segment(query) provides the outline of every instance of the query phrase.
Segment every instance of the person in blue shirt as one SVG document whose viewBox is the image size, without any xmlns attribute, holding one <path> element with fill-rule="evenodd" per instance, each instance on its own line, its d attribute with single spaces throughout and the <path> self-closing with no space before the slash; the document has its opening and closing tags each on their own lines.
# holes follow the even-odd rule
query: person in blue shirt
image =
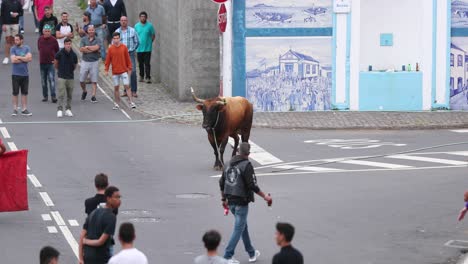
<svg viewBox="0 0 468 264">
<path fill-rule="evenodd" d="M 25 116 L 31 116 L 32 114 L 27 108 L 27 99 L 29 83 L 28 63 L 32 61 L 32 56 L 30 47 L 28 45 L 24 45 L 24 40 L 23 35 L 17 34 L 14 38 L 15 45 L 10 49 L 10 56 L 12 64 L 12 72 L 13 104 L 13 108 L 12 116 L 18 116 L 18 96 L 21 91 L 21 99 L 22 109 L 21 114 Z"/>
<path fill-rule="evenodd" d="M 148 16 L 146 12 L 142 11 L 139 15 L 140 22 L 135 25 L 135 29 L 138 35 L 140 43 L 136 51 L 139 67 L 139 81 L 142 82 L 146 81 L 147 83 L 151 83 L 151 61 L 152 45 L 155 39 L 155 30 L 152 24 L 147 21 Z"/>
</svg>

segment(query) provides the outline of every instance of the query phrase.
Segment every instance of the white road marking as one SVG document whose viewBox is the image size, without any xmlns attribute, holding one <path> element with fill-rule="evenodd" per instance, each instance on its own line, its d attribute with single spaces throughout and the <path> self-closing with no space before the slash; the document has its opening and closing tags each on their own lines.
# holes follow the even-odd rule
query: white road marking
<svg viewBox="0 0 468 264">
<path fill-rule="evenodd" d="M 249 142 L 251 146 L 249 158 L 253 159 L 261 165 L 263 165 L 274 164 L 284 162 L 271 154 L 253 142 L 249 140 Z M 234 141 L 230 136 L 228 141 L 231 146 L 234 146 Z"/>
<path fill-rule="evenodd" d="M 14 142 L 8 142 L 8 145 L 11 151 L 17 151 L 18 149 L 15 144 Z"/>
<path fill-rule="evenodd" d="M 418 161 L 429 162 L 445 164 L 458 166 L 459 165 L 468 165 L 468 162 L 459 161 L 453 160 L 444 159 L 434 158 L 425 157 L 409 155 L 393 155 L 389 156 L 385 156 L 388 158 L 398 159 L 411 160 Z"/>
<path fill-rule="evenodd" d="M 58 233 L 58 231 L 56 227 L 54 226 L 47 226 L 48 232 L 51 233 Z"/>
<path fill-rule="evenodd" d="M 7 139 L 11 138 L 9 133 L 7 129 L 5 128 L 7 127 L 0 127 L 0 131 L 5 139 Z"/>
<path fill-rule="evenodd" d="M 383 146 L 406 146 L 406 144 L 401 144 L 390 142 L 382 142 L 379 140 L 373 140 L 365 138 L 361 139 L 327 139 L 311 140 L 307 140 L 303 143 L 314 143 L 318 145 L 328 145 L 329 147 L 345 149 L 362 149 L 375 148 Z"/>
<path fill-rule="evenodd" d="M 451 132 L 462 133 L 468 133 L 468 129 L 459 129 L 455 130 L 450 130 Z"/>
<path fill-rule="evenodd" d="M 28 177 L 31 182 L 34 186 L 34 187 L 39 188 L 43 186 L 41 184 L 34 174 L 28 174 Z"/>
<path fill-rule="evenodd" d="M 468 151 L 457 151 L 455 152 L 447 152 L 446 154 L 454 155 L 463 156 L 468 156 Z"/>
<path fill-rule="evenodd" d="M 46 192 L 39 192 L 40 195 L 47 207 L 48 206 L 54 206 L 54 204 L 50 197 L 49 196 Z"/>
<path fill-rule="evenodd" d="M 62 217 L 58 211 L 51 211 L 52 216 L 59 227 L 60 226 L 64 226 L 66 225 L 65 222 Z"/>
<path fill-rule="evenodd" d="M 78 243 L 73 236 L 68 227 L 64 225 L 65 226 L 59 226 L 59 227 L 68 243 L 72 249 L 78 260 L 79 257 L 79 248 Z"/>
<path fill-rule="evenodd" d="M 279 169 L 285 169 L 285 170 L 298 168 L 302 166 L 287 165 L 281 165 L 279 166 L 275 166 L 272 168 Z"/>
<path fill-rule="evenodd" d="M 42 214 L 41 216 L 44 222 L 45 221 L 51 221 L 52 219 L 50 215 L 48 214 Z"/>
<path fill-rule="evenodd" d="M 107 98 L 114 104 L 115 104 L 115 102 L 102 88 L 98 83 L 97 86 L 97 87 L 105 96 Z M 131 119 L 131 118 L 124 110 L 120 108 L 120 110 L 130 121 Z"/>
<path fill-rule="evenodd" d="M 0 118 L 0 124 L 4 123 L 3 122 Z"/>
<path fill-rule="evenodd" d="M 319 172 L 331 172 L 342 171 L 342 169 L 329 168 L 325 167 L 309 166 L 304 166 L 302 167 L 296 168 L 296 170 L 308 171 Z"/>
<path fill-rule="evenodd" d="M 27 166 L 27 170 L 30 170 L 30 168 L 28 164 Z"/>
<path fill-rule="evenodd" d="M 386 163 L 369 161 L 361 160 L 346 160 L 344 161 L 337 161 L 340 163 L 358 165 L 369 166 L 374 167 L 378 167 L 391 169 L 404 168 L 409 168 L 413 166 L 410 166 L 395 164 Z"/>
<path fill-rule="evenodd" d="M 78 226 L 79 226 L 79 224 L 77 220 L 69 219 L 71 220 L 67 220 L 69 221 L 69 225 L 73 227 Z"/>
</svg>

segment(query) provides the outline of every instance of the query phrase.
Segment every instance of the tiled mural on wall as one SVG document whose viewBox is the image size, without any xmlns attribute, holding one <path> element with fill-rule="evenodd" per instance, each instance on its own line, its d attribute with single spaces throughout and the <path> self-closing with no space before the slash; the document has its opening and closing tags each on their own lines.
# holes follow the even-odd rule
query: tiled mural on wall
<svg viewBox="0 0 468 264">
<path fill-rule="evenodd" d="M 332 0 L 248 0 L 246 3 L 246 28 L 317 28 L 332 27 Z"/>
<path fill-rule="evenodd" d="M 252 37 L 246 39 L 246 76 L 247 98 L 254 106 L 254 111 L 302 111 L 327 110 L 331 109 L 332 69 L 332 37 Z"/>
<path fill-rule="evenodd" d="M 450 108 L 454 110 L 468 110 L 468 37 L 453 37 L 452 40 L 450 54 L 450 67 L 451 71 L 450 78 Z"/>
<path fill-rule="evenodd" d="M 451 5 L 452 3 L 452 14 L 451 18 L 452 22 L 452 27 L 459 28 L 468 28 L 468 0 L 452 0 Z"/>
</svg>

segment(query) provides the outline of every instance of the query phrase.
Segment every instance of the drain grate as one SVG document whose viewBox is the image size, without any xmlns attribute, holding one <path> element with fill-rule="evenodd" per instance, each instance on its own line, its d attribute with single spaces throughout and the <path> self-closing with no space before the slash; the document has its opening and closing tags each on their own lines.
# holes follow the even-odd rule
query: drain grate
<svg viewBox="0 0 468 264">
<path fill-rule="evenodd" d="M 185 199 L 202 199 L 211 197 L 211 195 L 204 193 L 186 193 L 184 194 L 178 194 L 177 193 L 176 198 Z"/>
<path fill-rule="evenodd" d="M 455 248 L 464 249 L 468 249 L 468 241 L 460 240 L 451 240 L 447 242 L 446 241 L 445 246 Z"/>
</svg>

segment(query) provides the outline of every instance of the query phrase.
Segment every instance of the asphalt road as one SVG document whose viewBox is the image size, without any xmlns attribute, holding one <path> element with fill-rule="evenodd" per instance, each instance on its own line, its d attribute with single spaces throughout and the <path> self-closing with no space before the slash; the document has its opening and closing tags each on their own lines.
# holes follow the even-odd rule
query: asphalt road
<svg viewBox="0 0 468 264">
<path fill-rule="evenodd" d="M 77 263 L 73 249 L 85 218 L 83 202 L 85 198 L 94 195 L 93 180 L 95 173 L 108 173 L 112 185 L 120 187 L 122 199 L 118 222 L 132 221 L 136 225 L 137 235 L 136 246 L 147 255 L 151 263 L 191 263 L 194 257 L 203 252 L 201 237 L 204 231 L 213 228 L 220 230 L 223 236 L 221 255 L 232 228 L 232 216 L 224 217 L 220 203 L 216 172 L 212 170 L 214 158 L 202 127 L 148 122 L 128 109 L 130 120 L 121 112 L 112 110 L 112 103 L 100 91 L 97 104 L 79 101 L 80 89 L 76 83 L 72 107 L 76 117 L 57 119 L 55 104 L 42 102 L 34 33 L 26 33 L 26 41 L 34 50 L 31 64 L 30 107 L 33 117 L 11 117 L 10 65 L 0 65 L 0 82 L 4 84 L 0 90 L 0 118 L 11 137 L 3 140 L 29 150 L 29 173 L 37 178 L 42 187 L 35 187 L 32 181 L 28 182 L 30 208 L 28 212 L 0 213 L 0 249 L 1 263 L 37 263 L 39 249 L 46 244 L 56 247 L 62 252 L 61 263 Z M 466 188 L 466 134 L 444 130 L 416 131 L 318 131 L 254 129 L 250 139 L 268 153 L 252 153 L 260 187 L 273 195 L 274 203 L 270 210 L 260 199 L 250 207 L 249 227 L 254 245 L 262 252 L 258 263 L 271 263 L 271 258 L 278 249 L 274 242 L 274 224 L 278 221 L 288 221 L 296 225 L 297 233 L 292 243 L 304 253 L 306 263 L 403 263 L 444 263 L 459 256 L 459 251 L 443 246 L 450 239 L 467 239 L 467 223 L 456 224 L 457 211 L 463 206 L 462 195 Z M 325 139 L 360 139 L 360 143 L 350 144 L 319 144 Z M 271 165 L 257 162 L 266 155 L 274 155 L 280 163 Z M 247 257 L 240 242 L 235 255 L 242 263 L 247 263 Z M 47 207 L 39 192 L 46 192 L 54 205 Z M 349 160 L 372 161 L 366 165 L 350 164 Z M 405 155 L 403 159 L 390 158 L 396 154 Z M 424 157 L 427 160 L 415 160 L 408 157 Z M 68 220 L 76 220 L 79 226 L 74 226 Z"/>
</svg>

